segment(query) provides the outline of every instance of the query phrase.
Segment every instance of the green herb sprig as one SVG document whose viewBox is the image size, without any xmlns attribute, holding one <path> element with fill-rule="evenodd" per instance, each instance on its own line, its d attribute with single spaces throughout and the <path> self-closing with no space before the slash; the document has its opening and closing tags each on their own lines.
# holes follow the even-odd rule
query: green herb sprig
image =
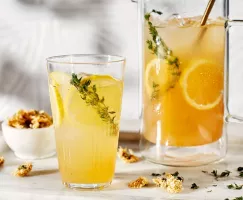
<svg viewBox="0 0 243 200">
<path fill-rule="evenodd" d="M 227 185 L 228 189 L 241 190 L 243 187 L 243 185 L 238 185 L 235 183 L 233 184 Z"/>
<path fill-rule="evenodd" d="M 151 34 L 152 40 L 147 40 L 146 42 L 148 46 L 148 47 L 152 52 L 154 54 L 159 58 L 163 58 L 170 66 L 171 64 L 171 74 L 176 77 L 175 80 L 180 79 L 179 78 L 181 73 L 179 69 L 180 63 L 178 57 L 174 56 L 172 51 L 166 44 L 162 38 L 160 37 L 158 32 L 156 28 L 150 20 L 151 14 L 151 13 L 155 13 L 159 15 L 162 15 L 163 13 L 159 11 L 153 10 L 150 12 L 145 14 L 144 18 L 148 25 L 150 36 Z M 159 86 L 161 86 L 157 83 L 153 82 L 153 91 L 151 96 L 151 100 L 153 100 L 158 99 L 159 95 Z M 173 88 L 176 82 L 176 81 L 169 86 L 169 88 Z"/>
<path fill-rule="evenodd" d="M 151 14 L 151 13 L 155 13 L 161 15 L 162 15 L 162 12 L 154 10 L 153 10 L 150 12 L 145 14 L 145 19 L 147 22 L 149 29 L 150 35 L 151 33 L 152 40 L 148 40 L 146 41 L 149 49 L 159 58 L 165 58 L 163 59 L 167 60 L 168 64 L 173 65 L 174 65 L 179 68 L 179 61 L 178 57 L 174 56 L 172 51 L 169 48 L 161 37 L 160 37 L 156 28 L 152 23 L 150 20 Z M 160 49 L 162 46 L 163 52 L 160 51 Z"/>
<path fill-rule="evenodd" d="M 151 97 L 152 100 L 157 99 L 159 95 L 159 84 L 157 84 L 154 82 L 153 81 L 153 85 L 152 88 L 153 86 L 153 91 Z"/>
<path fill-rule="evenodd" d="M 217 170 L 213 170 L 210 174 L 210 175 L 214 176 L 217 181 L 219 177 L 220 178 L 227 177 L 229 176 L 231 172 L 227 170 L 224 171 L 220 174 L 218 174 Z M 204 173 L 209 174 L 207 171 L 201 171 Z"/>
<path fill-rule="evenodd" d="M 116 112 L 114 111 L 110 111 L 108 106 L 106 106 L 104 97 L 99 97 L 97 90 L 96 85 L 92 85 L 90 78 L 82 81 L 83 76 L 79 79 L 77 75 L 73 73 L 72 76 L 70 83 L 72 85 L 77 89 L 80 94 L 81 99 L 85 101 L 86 105 L 91 106 L 95 109 L 97 113 L 103 121 L 109 123 L 110 125 L 110 135 L 117 135 L 118 131 L 118 125 L 115 121 L 116 116 Z"/>
<path fill-rule="evenodd" d="M 18 170 L 27 169 L 27 166 L 25 165 L 20 165 L 18 168 Z"/>
<path fill-rule="evenodd" d="M 239 197 L 237 197 L 232 200 L 243 200 L 243 196 Z"/>
<path fill-rule="evenodd" d="M 195 183 L 194 182 L 191 186 L 191 189 L 198 189 L 200 187 Z"/>
<path fill-rule="evenodd" d="M 151 176 L 158 177 L 156 176 L 161 176 L 161 174 L 157 173 L 152 173 Z"/>
<path fill-rule="evenodd" d="M 184 181 L 184 178 L 181 176 L 179 176 L 179 172 L 177 170 L 176 172 L 171 174 L 173 176 L 179 180 Z"/>
<path fill-rule="evenodd" d="M 220 178 L 227 177 L 229 176 L 231 172 L 227 170 L 226 170 L 220 174 L 217 173 L 217 170 L 213 170 L 211 173 L 216 179 Z"/>
<path fill-rule="evenodd" d="M 243 167 L 238 167 L 237 171 L 241 172 L 242 170 L 243 172 Z"/>
<path fill-rule="evenodd" d="M 179 173 L 177 170 L 176 172 L 171 174 L 172 176 L 177 177 L 178 177 Z"/>
<path fill-rule="evenodd" d="M 234 199 L 231 200 L 243 200 L 243 196 L 239 197 L 235 197 Z M 224 200 L 229 200 L 229 198 L 227 198 Z"/>
</svg>

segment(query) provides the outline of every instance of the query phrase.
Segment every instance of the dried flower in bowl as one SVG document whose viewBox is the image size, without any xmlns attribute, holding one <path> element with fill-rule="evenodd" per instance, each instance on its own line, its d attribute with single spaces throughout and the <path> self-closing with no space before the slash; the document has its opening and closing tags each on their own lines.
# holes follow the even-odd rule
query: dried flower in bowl
<svg viewBox="0 0 243 200">
<path fill-rule="evenodd" d="M 133 163 L 139 161 L 139 158 L 133 154 L 132 150 L 130 149 L 119 147 L 118 152 L 118 157 L 124 161 L 126 163 Z"/>
<path fill-rule="evenodd" d="M 33 166 L 32 163 L 25 163 L 27 164 L 20 165 L 16 170 L 14 173 L 15 176 L 23 177 L 28 175 L 32 169 Z"/>
<path fill-rule="evenodd" d="M 30 128 L 32 129 L 43 128 L 51 126 L 53 123 L 52 117 L 50 117 L 47 113 L 42 110 L 40 111 L 35 110 L 31 109 L 33 110 L 20 110 L 16 113 L 10 118 L 8 120 L 8 125 L 15 128 L 21 129 Z"/>
</svg>

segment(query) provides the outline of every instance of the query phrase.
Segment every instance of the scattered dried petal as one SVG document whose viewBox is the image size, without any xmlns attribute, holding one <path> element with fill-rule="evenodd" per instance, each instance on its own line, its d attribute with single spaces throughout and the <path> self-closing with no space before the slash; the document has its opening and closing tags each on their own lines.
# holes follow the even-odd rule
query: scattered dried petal
<svg viewBox="0 0 243 200">
<path fill-rule="evenodd" d="M 157 185 L 155 186 L 160 187 L 166 190 L 167 192 L 172 193 L 178 193 L 182 191 L 183 189 L 182 183 L 183 181 L 181 180 L 169 173 L 167 173 L 165 174 L 166 178 L 162 178 L 160 177 L 153 179 L 153 182 Z"/>
<path fill-rule="evenodd" d="M 139 177 L 139 178 L 133 181 L 128 184 L 128 187 L 133 188 L 141 188 L 147 185 L 148 185 L 148 181 L 147 178 L 143 177 Z"/>
<path fill-rule="evenodd" d="M 132 150 L 130 149 L 119 147 L 118 152 L 118 157 L 124 161 L 126 163 L 133 163 L 139 161 L 139 158 L 133 154 Z"/>
<path fill-rule="evenodd" d="M 20 110 L 11 117 L 8 121 L 8 125 L 18 129 L 31 128 L 33 129 L 40 128 L 48 127 L 53 124 L 52 116 L 51 118 L 47 113 L 42 110 L 41 111 L 33 110 L 33 109 L 28 111 L 26 110 Z"/>
<path fill-rule="evenodd" d="M 4 161 L 4 157 L 0 157 L 0 166 L 3 165 L 5 160 Z"/>
<path fill-rule="evenodd" d="M 15 176 L 23 177 L 28 175 L 30 171 L 31 171 L 33 166 L 32 163 L 25 163 L 27 164 L 20 165 L 16 170 L 14 173 Z"/>
<path fill-rule="evenodd" d="M 179 180 L 170 174 L 166 174 L 167 183 L 167 187 L 166 190 L 171 193 L 177 193 L 181 192 L 183 188 L 182 184 L 182 180 Z"/>
<path fill-rule="evenodd" d="M 155 186 L 160 187 L 166 189 L 166 178 L 157 177 L 157 178 L 152 179 L 152 181 L 157 185 Z"/>
</svg>

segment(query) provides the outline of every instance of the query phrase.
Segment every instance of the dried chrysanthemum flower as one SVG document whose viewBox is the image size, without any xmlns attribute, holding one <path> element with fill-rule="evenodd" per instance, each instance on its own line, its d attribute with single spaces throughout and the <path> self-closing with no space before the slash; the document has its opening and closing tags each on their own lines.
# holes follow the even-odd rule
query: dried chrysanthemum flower
<svg viewBox="0 0 243 200">
<path fill-rule="evenodd" d="M 167 178 L 166 184 L 167 182 L 167 186 L 166 190 L 171 193 L 177 193 L 181 192 L 183 188 L 182 184 L 182 180 L 180 180 L 170 174 L 166 175 L 166 180 Z"/>
<path fill-rule="evenodd" d="M 156 185 L 157 187 L 166 188 L 166 178 L 157 177 L 157 178 L 152 179 L 152 180 Z"/>
<path fill-rule="evenodd" d="M 148 185 L 148 181 L 147 178 L 143 177 L 140 177 L 136 179 L 137 180 L 131 181 L 128 185 L 128 187 L 133 188 L 141 188 L 147 185 Z"/>
<path fill-rule="evenodd" d="M 51 117 L 45 112 L 42 110 L 40 111 L 34 110 L 33 109 L 28 111 L 26 110 L 20 110 L 11 117 L 8 121 L 9 126 L 13 126 L 12 127 L 21 129 L 28 128 L 32 128 L 32 129 L 48 127 L 48 126 L 52 125 L 53 121 Z"/>
<path fill-rule="evenodd" d="M 182 191 L 183 187 L 182 185 L 183 179 L 177 176 L 173 176 L 172 174 L 168 173 L 166 173 L 165 176 L 167 178 L 163 178 L 159 177 L 153 179 L 153 182 L 157 185 L 155 186 L 160 187 L 164 189 L 170 193 L 178 193 Z"/>
<path fill-rule="evenodd" d="M 118 151 L 118 155 L 120 159 L 121 159 L 126 163 L 133 163 L 139 161 L 139 158 L 133 154 L 132 150 L 130 149 L 119 147 Z"/>
<path fill-rule="evenodd" d="M 33 166 L 32 163 L 25 163 L 27 164 L 20 165 L 14 173 L 15 176 L 23 177 L 28 175 L 30 171 L 31 171 Z"/>
<path fill-rule="evenodd" d="M 0 166 L 3 165 L 5 160 L 4 161 L 4 157 L 0 157 Z"/>
</svg>

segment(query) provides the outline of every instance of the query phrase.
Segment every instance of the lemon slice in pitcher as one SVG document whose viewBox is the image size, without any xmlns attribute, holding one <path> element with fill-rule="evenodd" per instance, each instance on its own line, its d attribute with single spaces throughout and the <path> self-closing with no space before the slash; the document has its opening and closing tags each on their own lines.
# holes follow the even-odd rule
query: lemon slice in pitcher
<svg viewBox="0 0 243 200">
<path fill-rule="evenodd" d="M 64 90 L 67 90 L 67 85 L 68 87 L 71 77 L 71 76 L 66 73 L 62 72 L 53 72 L 49 74 L 49 79 L 50 85 L 49 87 L 51 104 L 53 117 L 54 122 L 55 126 L 59 126 L 61 124 L 64 117 L 64 108 L 63 104 L 62 93 L 66 91 Z"/>
<path fill-rule="evenodd" d="M 164 94 L 167 90 L 174 87 L 180 76 L 180 69 L 174 65 L 170 65 L 167 60 L 161 59 L 152 59 L 147 65 L 145 71 L 145 86 L 147 94 L 152 98 L 154 98 L 155 94 L 156 96 L 160 96 Z M 156 92 L 157 94 L 154 93 Z"/>
<path fill-rule="evenodd" d="M 214 62 L 206 60 L 197 60 L 191 62 L 188 67 L 184 70 L 181 76 L 180 83 L 184 97 L 188 104 L 195 108 L 199 110 L 208 110 L 213 108 L 219 104 L 222 99 L 223 83 L 224 80 L 223 75 L 223 70 L 224 70 L 223 66 Z"/>
</svg>

